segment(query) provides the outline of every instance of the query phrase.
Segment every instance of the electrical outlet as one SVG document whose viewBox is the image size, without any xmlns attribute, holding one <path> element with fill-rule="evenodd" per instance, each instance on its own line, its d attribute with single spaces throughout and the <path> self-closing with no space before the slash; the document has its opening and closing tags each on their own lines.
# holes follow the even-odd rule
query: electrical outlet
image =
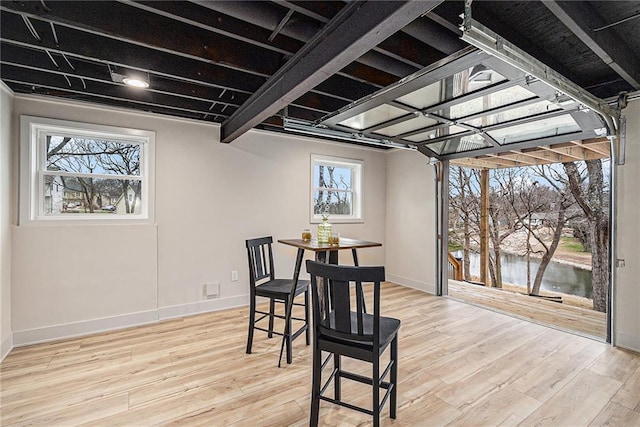
<svg viewBox="0 0 640 427">
<path fill-rule="evenodd" d="M 236 270 L 232 270 L 231 273 L 231 281 L 238 281 L 238 271 Z"/>
<path fill-rule="evenodd" d="M 623 259 L 618 259 L 616 260 L 617 262 L 617 267 L 625 267 L 626 265 L 625 260 Z"/>
</svg>

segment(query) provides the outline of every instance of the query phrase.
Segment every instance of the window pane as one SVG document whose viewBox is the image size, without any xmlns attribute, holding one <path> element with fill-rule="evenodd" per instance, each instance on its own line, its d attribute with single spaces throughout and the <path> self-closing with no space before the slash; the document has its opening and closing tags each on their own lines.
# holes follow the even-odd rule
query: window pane
<svg viewBox="0 0 640 427">
<path fill-rule="evenodd" d="M 343 125 L 354 129 L 361 130 L 399 117 L 407 114 L 407 111 L 385 104 L 384 104 L 370 110 L 340 122 Z"/>
<path fill-rule="evenodd" d="M 532 92 L 520 86 L 515 86 L 482 96 L 438 111 L 436 114 L 451 119 L 455 119 L 468 116 L 474 114 L 484 111 L 527 99 L 536 97 Z"/>
<path fill-rule="evenodd" d="M 65 137 L 58 135 L 46 135 L 46 170 L 53 171 L 60 171 L 80 173 L 91 173 L 115 175 L 140 175 L 140 145 L 122 142 L 74 137 Z"/>
<path fill-rule="evenodd" d="M 440 154 L 448 154 L 474 150 L 489 147 L 490 145 L 481 134 L 472 134 L 455 139 L 447 141 L 442 150 Z"/>
<path fill-rule="evenodd" d="M 314 194 L 314 214 L 318 215 L 327 212 L 332 215 L 352 215 L 352 193 L 341 191 L 329 191 L 317 190 Z"/>
<path fill-rule="evenodd" d="M 512 126 L 488 132 L 491 137 L 501 144 L 507 144 L 559 135 L 580 131 L 582 129 L 568 113 L 567 115 L 552 117 L 529 123 Z"/>
<path fill-rule="evenodd" d="M 458 126 L 450 126 L 448 127 L 444 127 L 421 133 L 412 136 L 404 137 L 404 139 L 414 142 L 421 142 L 441 137 L 447 135 L 453 135 L 467 131 L 466 129 Z"/>
<path fill-rule="evenodd" d="M 506 80 L 502 75 L 481 65 L 480 65 L 460 72 L 420 89 L 403 96 L 397 99 L 398 101 L 418 109 L 423 109 L 447 100 L 456 98 L 463 95 Z"/>
<path fill-rule="evenodd" d="M 416 118 L 409 120 L 375 131 L 376 133 L 381 134 L 387 136 L 395 136 L 400 134 L 435 125 L 438 123 L 436 120 L 426 117 L 422 116 L 417 116 Z"/>
<path fill-rule="evenodd" d="M 44 214 L 51 215 L 95 214 L 100 215 L 117 215 L 140 214 L 142 205 L 142 182 L 138 180 L 106 179 L 61 176 L 57 175 L 45 175 L 43 190 Z"/>
<path fill-rule="evenodd" d="M 353 168 L 333 165 L 316 164 L 314 170 L 314 188 L 326 188 L 346 190 L 352 190 L 353 180 Z"/>
<path fill-rule="evenodd" d="M 496 113 L 470 120 L 465 121 L 466 124 L 477 127 L 483 127 L 491 125 L 531 116 L 538 114 L 559 110 L 561 108 L 548 101 L 542 101 Z"/>
</svg>

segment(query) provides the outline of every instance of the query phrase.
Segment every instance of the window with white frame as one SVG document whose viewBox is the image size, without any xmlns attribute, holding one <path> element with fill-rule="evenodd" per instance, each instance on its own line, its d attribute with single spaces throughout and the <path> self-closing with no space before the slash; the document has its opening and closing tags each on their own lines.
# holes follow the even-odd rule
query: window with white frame
<svg viewBox="0 0 640 427">
<path fill-rule="evenodd" d="M 363 161 L 319 155 L 311 155 L 311 196 L 310 221 L 313 223 L 321 221 L 323 214 L 328 214 L 331 222 L 338 223 L 363 222 Z"/>
<path fill-rule="evenodd" d="M 21 116 L 21 207 L 20 218 L 21 224 L 63 221 L 75 221 L 92 223 L 135 222 L 149 222 L 153 221 L 154 185 L 153 157 L 155 133 L 136 129 L 121 128 L 26 116 Z"/>
</svg>

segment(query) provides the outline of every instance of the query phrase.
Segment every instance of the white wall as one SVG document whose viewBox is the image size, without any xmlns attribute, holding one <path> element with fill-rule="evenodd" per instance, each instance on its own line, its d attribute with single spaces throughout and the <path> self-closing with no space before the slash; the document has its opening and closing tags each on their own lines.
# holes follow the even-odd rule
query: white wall
<svg viewBox="0 0 640 427">
<path fill-rule="evenodd" d="M 12 209 L 14 197 L 13 167 L 14 153 L 11 135 L 11 115 L 13 96 L 3 83 L 0 83 L 0 361 L 6 356 L 12 347 L 12 335 L 11 318 L 12 314 L 11 291 L 11 259 L 12 255 L 11 238 Z"/>
<path fill-rule="evenodd" d="M 617 268 L 617 276 L 614 301 L 615 343 L 619 346 L 640 351 L 640 261 L 637 253 L 640 248 L 640 225 L 639 221 L 640 195 L 638 188 L 640 188 L 640 101 L 632 101 L 623 112 L 627 119 L 627 136 L 625 164 L 617 167 L 618 183 L 616 194 L 617 198 L 617 235 L 616 258 L 625 260 L 626 266 L 622 268 Z"/>
<path fill-rule="evenodd" d="M 15 96 L 13 120 L 15 128 L 21 114 L 156 131 L 156 224 L 137 226 L 16 226 L 13 237 L 13 323 L 14 341 L 17 345 L 145 322 L 203 311 L 246 304 L 249 300 L 245 238 L 273 235 L 275 239 L 297 237 L 303 228 L 309 227 L 309 198 L 310 153 L 326 154 L 364 160 L 364 224 L 338 224 L 333 226 L 345 236 L 385 242 L 385 154 L 378 150 L 353 147 L 301 137 L 292 137 L 268 132 L 252 131 L 230 144 L 219 144 L 219 127 L 194 121 L 176 120 L 112 109 L 101 109 L 81 104 L 61 103 L 24 96 Z M 295 249 L 277 243 L 274 247 L 278 275 L 287 276 L 293 272 Z M 385 264 L 384 246 L 359 251 L 361 264 Z M 203 285 L 208 282 L 221 282 L 221 298 L 208 300 L 203 297 Z M 239 270 L 239 281 L 231 282 L 231 270 Z"/>
<path fill-rule="evenodd" d="M 411 287 L 435 294 L 436 272 L 435 194 L 434 167 L 428 164 L 428 158 L 417 151 L 397 150 L 387 155 L 387 183 L 386 260 L 387 279 Z"/>
</svg>

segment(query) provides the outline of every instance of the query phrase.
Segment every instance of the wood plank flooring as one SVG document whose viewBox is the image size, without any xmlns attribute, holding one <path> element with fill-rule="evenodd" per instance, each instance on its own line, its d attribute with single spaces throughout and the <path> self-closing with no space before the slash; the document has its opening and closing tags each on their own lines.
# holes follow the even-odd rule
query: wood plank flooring
<svg viewBox="0 0 640 427">
<path fill-rule="evenodd" d="M 458 300 L 504 312 L 525 319 L 559 328 L 563 330 L 575 332 L 602 340 L 606 340 L 606 314 L 592 310 L 554 302 L 514 292 L 456 281 L 449 279 L 449 296 Z"/>
<path fill-rule="evenodd" d="M 245 354 L 247 308 L 242 308 L 195 316 L 141 327 L 14 349 L 0 366 L 1 425 L 74 426 L 80 425 L 109 426 L 185 425 L 192 426 L 308 426 L 311 378 L 311 348 L 304 345 L 304 339 L 295 340 L 293 365 L 276 368 L 280 341 L 257 332 L 252 355 Z M 640 425 L 640 355 L 614 348 L 599 342 L 452 300 L 387 283 L 383 284 L 383 313 L 401 318 L 398 409 L 398 419 L 390 420 L 387 407 L 382 416 L 382 426 L 556 425 Z M 325 426 L 357 426 L 370 424 L 369 416 L 321 402 L 320 422 Z M 356 404 L 368 402 L 368 387 L 344 381 L 343 396 L 351 396 Z M 350 369 L 365 372 L 367 365 L 349 362 Z"/>
</svg>

